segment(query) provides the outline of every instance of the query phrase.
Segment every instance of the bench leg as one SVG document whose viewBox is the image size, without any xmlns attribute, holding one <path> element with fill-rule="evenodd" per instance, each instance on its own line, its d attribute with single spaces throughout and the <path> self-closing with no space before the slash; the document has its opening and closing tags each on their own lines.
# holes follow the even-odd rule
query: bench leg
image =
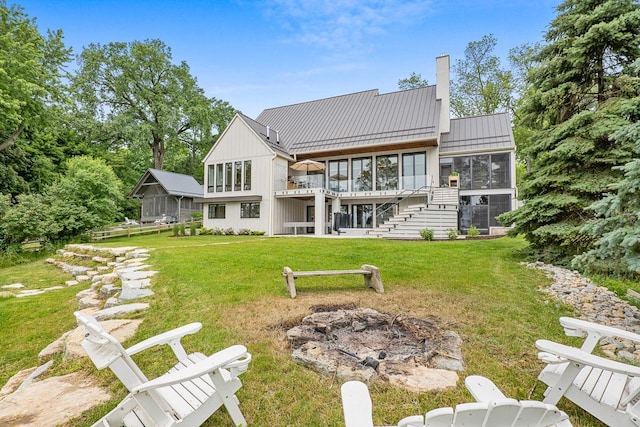
<svg viewBox="0 0 640 427">
<path fill-rule="evenodd" d="M 292 299 L 296 297 L 295 280 L 295 279 L 293 275 L 293 271 L 288 267 L 284 267 L 283 271 L 283 275 L 285 279 L 285 283 L 287 291 L 290 293 Z"/>
<path fill-rule="evenodd" d="M 369 271 L 372 273 L 369 275 L 364 275 L 365 287 L 373 288 L 377 292 L 382 294 L 384 290 L 379 270 L 378 268 L 372 265 L 362 265 L 361 268 L 363 270 Z"/>
</svg>

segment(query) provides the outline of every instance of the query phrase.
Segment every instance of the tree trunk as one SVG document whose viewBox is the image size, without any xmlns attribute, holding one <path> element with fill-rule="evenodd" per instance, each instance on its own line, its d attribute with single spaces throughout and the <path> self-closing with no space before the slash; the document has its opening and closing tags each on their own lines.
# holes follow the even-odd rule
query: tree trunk
<svg viewBox="0 0 640 427">
<path fill-rule="evenodd" d="M 152 147 L 154 164 L 154 169 L 162 170 L 165 153 L 165 148 L 163 140 L 158 136 L 154 134 L 153 137 L 153 143 Z"/>
<path fill-rule="evenodd" d="M 9 136 L 9 138 L 5 141 L 1 143 L 0 144 L 0 152 L 1 152 L 6 149 L 13 145 L 17 139 L 24 129 L 23 123 L 19 125 L 19 126 L 13 134 Z"/>
</svg>

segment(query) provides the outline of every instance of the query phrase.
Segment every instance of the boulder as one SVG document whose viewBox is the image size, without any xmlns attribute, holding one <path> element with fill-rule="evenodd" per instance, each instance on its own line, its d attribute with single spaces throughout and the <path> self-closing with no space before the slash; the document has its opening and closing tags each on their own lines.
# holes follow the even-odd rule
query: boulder
<svg viewBox="0 0 640 427">
<path fill-rule="evenodd" d="M 0 403 L 0 425 L 11 426 L 51 426 L 65 424 L 71 419 L 79 416 L 85 411 L 111 399 L 110 394 L 95 384 L 93 380 L 79 373 L 72 373 L 59 377 L 53 377 L 33 383 L 5 397 Z"/>
<path fill-rule="evenodd" d="M 147 311 L 149 307 L 149 303 L 133 303 L 127 304 L 119 305 L 103 309 L 98 311 L 93 315 L 96 320 L 100 321 L 119 318 L 127 316 L 133 314 L 141 312 Z"/>
<path fill-rule="evenodd" d="M 74 360 L 86 356 L 85 350 L 81 347 L 81 343 L 84 338 L 84 330 L 80 326 L 75 329 L 67 332 L 40 352 L 39 357 L 40 361 L 53 357 L 58 354 L 63 354 L 63 358 L 67 360 Z M 124 319 L 122 320 L 107 320 L 101 323 L 102 327 L 109 333 L 121 342 L 133 336 L 142 321 L 141 319 Z"/>
</svg>

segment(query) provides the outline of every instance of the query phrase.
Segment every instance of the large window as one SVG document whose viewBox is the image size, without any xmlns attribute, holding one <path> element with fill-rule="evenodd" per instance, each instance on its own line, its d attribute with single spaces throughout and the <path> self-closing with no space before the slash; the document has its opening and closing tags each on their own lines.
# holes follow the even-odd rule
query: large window
<svg viewBox="0 0 640 427">
<path fill-rule="evenodd" d="M 352 191 L 372 191 L 372 162 L 370 157 L 365 158 L 360 158 L 352 159 Z"/>
<path fill-rule="evenodd" d="M 240 191 L 242 188 L 242 162 L 240 161 L 236 161 L 234 165 L 234 191 Z"/>
<path fill-rule="evenodd" d="M 502 214 L 511 210 L 511 199 L 510 195 L 489 195 L 489 227 L 503 226 L 496 218 L 498 216 Z"/>
<path fill-rule="evenodd" d="M 508 153 L 501 154 L 491 154 L 491 188 L 510 188 L 510 176 L 509 159 L 510 157 Z"/>
<path fill-rule="evenodd" d="M 223 165 L 221 162 L 220 164 L 216 164 L 216 192 L 222 192 L 223 190 L 223 183 L 224 179 L 223 170 Z"/>
<path fill-rule="evenodd" d="M 385 156 L 376 156 L 376 190 L 394 190 L 398 189 L 398 155 L 389 155 Z"/>
<path fill-rule="evenodd" d="M 471 157 L 466 156 L 464 157 L 458 157 L 454 158 L 454 172 L 459 172 L 459 184 L 461 189 L 470 189 L 472 180 L 471 173 Z"/>
<path fill-rule="evenodd" d="M 410 190 L 419 189 L 426 185 L 426 153 L 413 153 L 411 154 L 404 154 L 402 157 L 403 161 L 402 178 L 402 189 L 408 189 Z"/>
<path fill-rule="evenodd" d="M 500 154 L 464 156 L 449 158 L 441 158 L 440 163 L 440 185 L 445 187 L 448 183 L 448 176 L 453 172 L 459 172 L 460 189 L 464 190 L 475 189 L 484 189 L 511 188 L 510 167 L 510 153 L 500 153 Z"/>
<path fill-rule="evenodd" d="M 214 192 L 215 190 L 215 165 L 209 165 L 208 167 L 207 182 L 207 191 L 210 192 Z"/>
<path fill-rule="evenodd" d="M 352 205 L 353 219 L 353 228 L 372 228 L 373 226 L 372 222 L 373 218 L 373 204 L 356 204 Z"/>
<path fill-rule="evenodd" d="M 348 160 L 335 160 L 329 162 L 329 190 L 339 192 L 344 192 L 348 191 Z"/>
<path fill-rule="evenodd" d="M 241 161 L 221 163 L 213 165 L 209 165 L 208 170 L 208 191 L 213 193 L 215 184 L 215 192 L 232 191 L 251 190 L 251 160 Z"/>
<path fill-rule="evenodd" d="M 241 218 L 260 218 L 260 202 L 249 202 L 247 203 L 241 203 Z"/>
<path fill-rule="evenodd" d="M 501 226 L 496 217 L 505 212 L 509 211 L 511 206 L 511 199 L 510 195 L 483 195 L 481 196 L 461 196 L 460 203 L 459 225 L 460 229 L 464 234 L 473 224 L 483 234 L 488 234 L 490 226 Z"/>
<path fill-rule="evenodd" d="M 490 166 L 489 155 L 480 155 L 472 157 L 472 184 L 471 189 L 485 189 L 490 188 L 490 173 L 489 168 Z"/>
<path fill-rule="evenodd" d="M 244 162 L 244 190 L 251 190 L 251 162 L 252 161 L 248 160 Z"/>
<path fill-rule="evenodd" d="M 233 167 L 233 163 L 225 163 L 225 191 L 232 191 L 232 187 Z"/>
<path fill-rule="evenodd" d="M 208 218 L 211 219 L 220 219 L 225 218 L 226 212 L 226 208 L 225 204 L 209 204 L 208 207 Z"/>
</svg>

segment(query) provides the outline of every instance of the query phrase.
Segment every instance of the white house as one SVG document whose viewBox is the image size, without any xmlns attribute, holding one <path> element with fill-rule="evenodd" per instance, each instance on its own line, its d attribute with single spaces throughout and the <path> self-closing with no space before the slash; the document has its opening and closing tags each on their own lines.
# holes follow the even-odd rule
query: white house
<svg viewBox="0 0 640 427">
<path fill-rule="evenodd" d="M 497 215 L 515 208 L 515 147 L 508 113 L 451 119 L 449 105 L 449 56 L 436 58 L 437 68 L 436 85 L 427 87 L 384 94 L 372 90 L 264 110 L 255 120 L 238 113 L 204 159 L 205 174 L 204 197 L 195 201 L 204 203 L 204 227 L 261 230 L 269 235 L 311 233 L 318 235 L 342 232 L 349 234 L 365 233 L 391 237 L 416 237 L 421 229 L 430 228 L 443 238 L 449 229 L 459 229 L 464 233 L 472 224 L 486 235 L 501 225 L 494 219 Z"/>
</svg>

